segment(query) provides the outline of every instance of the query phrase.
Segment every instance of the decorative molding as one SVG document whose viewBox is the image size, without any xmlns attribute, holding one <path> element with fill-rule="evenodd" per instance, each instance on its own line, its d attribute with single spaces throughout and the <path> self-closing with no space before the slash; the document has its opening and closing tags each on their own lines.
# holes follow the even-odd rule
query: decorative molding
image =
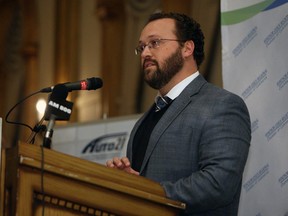
<svg viewBox="0 0 288 216">
<path fill-rule="evenodd" d="M 96 13 L 97 17 L 101 20 L 111 20 L 116 19 L 120 16 L 123 16 L 123 12 L 122 7 L 123 9 L 123 5 L 122 1 L 116 0 L 98 0 L 96 6 Z"/>
<path fill-rule="evenodd" d="M 160 1 L 158 0 L 127 0 L 127 4 L 134 10 L 137 11 L 141 11 L 145 12 L 149 11 L 149 10 L 151 7 L 155 7 L 155 5 L 159 5 Z"/>
<path fill-rule="evenodd" d="M 47 194 L 43 195 L 42 193 L 34 192 L 34 200 L 36 201 L 36 205 L 42 205 L 43 203 L 48 204 L 53 206 L 57 206 L 58 208 L 62 208 L 64 209 L 83 214 L 90 216 L 94 215 L 92 216 L 100 215 L 98 216 L 104 215 L 111 216 L 115 216 L 117 215 L 106 212 L 102 210 L 96 209 L 92 207 L 78 203 L 72 201 L 57 197 L 48 195 Z"/>
</svg>

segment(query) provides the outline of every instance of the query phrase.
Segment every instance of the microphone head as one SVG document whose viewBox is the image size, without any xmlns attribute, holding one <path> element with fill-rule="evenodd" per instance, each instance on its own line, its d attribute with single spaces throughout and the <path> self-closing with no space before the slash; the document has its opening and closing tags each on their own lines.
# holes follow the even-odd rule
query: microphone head
<svg viewBox="0 0 288 216">
<path fill-rule="evenodd" d="M 102 87 L 103 86 L 103 82 L 102 79 L 94 77 L 90 78 L 87 79 L 88 85 L 87 91 L 88 90 L 95 90 Z"/>
<path fill-rule="evenodd" d="M 60 85 L 64 85 L 68 91 L 68 92 L 76 90 L 95 90 L 102 87 L 103 85 L 102 79 L 94 77 L 90 78 L 85 79 L 87 80 L 83 80 L 75 82 L 69 82 L 61 84 L 57 84 Z M 45 93 L 47 93 L 52 92 L 57 85 L 56 86 L 48 87 L 41 89 L 40 92 Z"/>
</svg>

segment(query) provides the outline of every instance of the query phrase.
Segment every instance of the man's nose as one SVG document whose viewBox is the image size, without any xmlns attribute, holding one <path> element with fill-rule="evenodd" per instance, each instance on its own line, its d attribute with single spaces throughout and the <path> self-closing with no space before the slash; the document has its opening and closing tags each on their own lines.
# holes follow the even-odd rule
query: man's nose
<svg viewBox="0 0 288 216">
<path fill-rule="evenodd" d="M 147 44 L 144 48 L 143 52 L 141 54 L 142 59 L 143 58 L 147 56 L 151 56 L 151 52 L 149 47 Z"/>
</svg>

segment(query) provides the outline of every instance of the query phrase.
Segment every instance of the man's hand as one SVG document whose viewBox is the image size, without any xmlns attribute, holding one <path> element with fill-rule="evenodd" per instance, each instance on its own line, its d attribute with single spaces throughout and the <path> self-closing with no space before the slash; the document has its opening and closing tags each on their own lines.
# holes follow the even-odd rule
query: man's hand
<svg viewBox="0 0 288 216">
<path fill-rule="evenodd" d="M 110 168 L 114 168 L 119 169 L 131 174 L 138 175 L 139 175 L 139 172 L 136 171 L 131 168 L 131 164 L 128 158 L 126 157 L 121 158 L 115 157 L 111 160 L 109 160 L 106 162 L 106 166 Z"/>
</svg>

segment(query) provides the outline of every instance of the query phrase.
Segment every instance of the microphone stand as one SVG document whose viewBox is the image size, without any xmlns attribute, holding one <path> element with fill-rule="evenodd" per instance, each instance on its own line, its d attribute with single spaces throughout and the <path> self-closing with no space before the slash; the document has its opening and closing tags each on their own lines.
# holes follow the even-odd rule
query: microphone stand
<svg viewBox="0 0 288 216">
<path fill-rule="evenodd" d="M 43 147 L 48 148 L 50 149 L 51 147 L 52 138 L 53 134 L 53 129 L 55 124 L 56 116 L 53 114 L 51 114 L 50 117 L 50 119 L 47 125 L 47 129 L 43 140 Z"/>
</svg>

